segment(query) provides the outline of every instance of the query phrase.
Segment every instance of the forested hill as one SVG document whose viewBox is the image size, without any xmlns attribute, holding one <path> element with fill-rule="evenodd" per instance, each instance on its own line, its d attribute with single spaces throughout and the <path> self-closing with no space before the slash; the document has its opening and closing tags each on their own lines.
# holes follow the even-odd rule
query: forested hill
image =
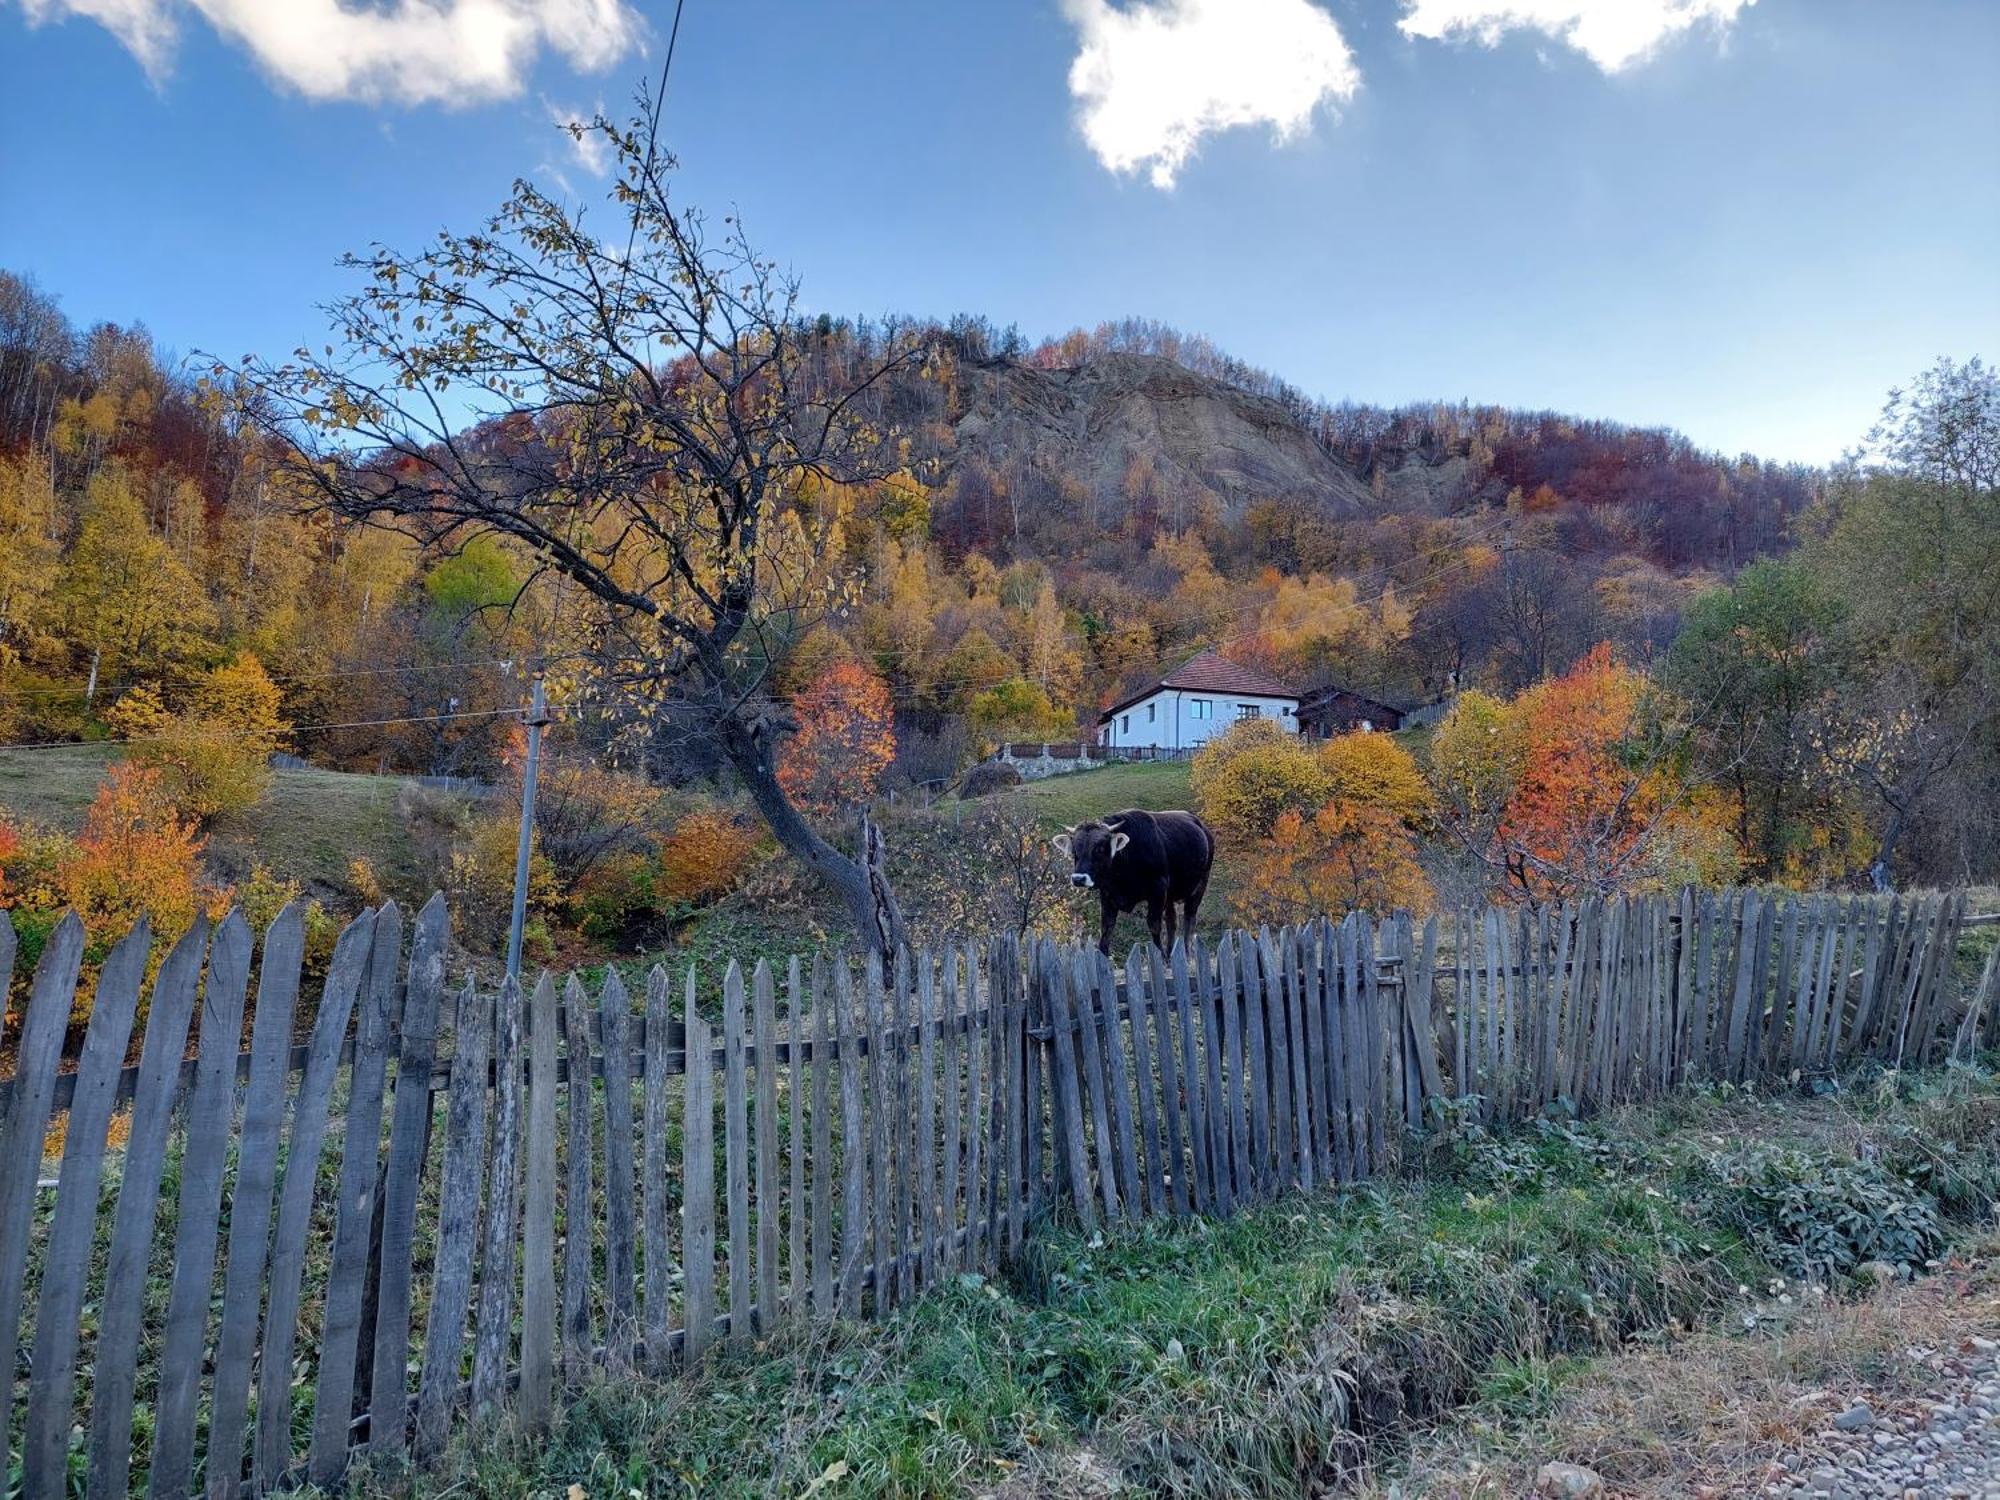
<svg viewBox="0 0 2000 1500">
<path fill-rule="evenodd" d="M 1313 400 L 1276 377 L 1222 354 L 1206 341 L 1140 319 L 1107 324 L 1028 348 L 1013 334 L 961 316 L 942 330 L 958 359 L 943 384 L 948 429 L 935 451 L 952 480 L 944 533 L 982 549 L 1011 542 L 1051 512 L 1113 531 L 1253 522 L 1260 530 L 1311 528 L 1310 522 L 1386 516 L 1450 517 L 1508 505 L 1561 522 L 1566 546 L 1585 553 L 1633 551 L 1670 570 L 1729 569 L 1784 547 L 1786 523 L 1814 494 L 1820 476 L 1812 469 L 1704 452 L 1675 432 L 1548 412 L 1436 402 L 1394 408 Z M 1309 551 L 1286 560 L 1308 568 L 1321 561 Z"/>
<path fill-rule="evenodd" d="M 939 756 L 985 734 L 1071 734 L 1114 696 L 1200 647 L 1215 645 L 1308 684 L 1334 678 L 1395 701 L 1427 700 L 1456 682 L 1509 691 L 1564 667 L 1601 639 L 1642 660 L 1668 642 L 1694 589 L 1786 544 L 1787 523 L 1816 490 L 1814 473 L 1705 454 L 1671 433 L 1462 404 L 1393 409 L 1321 403 L 1193 338 L 1132 321 L 1033 345 L 973 317 L 925 327 L 937 357 L 879 395 L 921 481 L 920 505 L 849 527 L 857 602 L 832 633 L 886 678 L 912 747 L 942 738 Z M 322 733 L 300 748 L 333 764 L 476 773 L 493 769 L 499 731 L 473 715 L 512 699 L 501 665 L 524 646 L 479 607 L 511 596 L 526 563 L 495 544 L 448 557 L 411 542 L 292 513 L 253 442 L 207 402 L 138 325 L 79 328 L 28 280 L 0 272 L 0 722 L 9 740 L 95 733 L 107 704 L 133 684 L 160 683 L 170 696 L 208 666 L 250 651 L 281 681 L 293 722 L 416 721 Z M 827 359 L 866 361 L 883 328 L 827 322 L 810 331 Z"/>
</svg>

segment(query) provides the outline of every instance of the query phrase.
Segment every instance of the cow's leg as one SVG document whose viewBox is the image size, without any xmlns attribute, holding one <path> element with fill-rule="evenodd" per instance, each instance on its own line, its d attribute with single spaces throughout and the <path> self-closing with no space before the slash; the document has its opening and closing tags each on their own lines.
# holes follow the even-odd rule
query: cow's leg
<svg viewBox="0 0 2000 1500">
<path fill-rule="evenodd" d="M 1205 878 L 1187 897 L 1183 903 L 1182 922 L 1182 930 L 1185 940 L 1190 942 L 1195 931 L 1197 913 L 1205 896 L 1207 881 Z"/>
<path fill-rule="evenodd" d="M 1170 893 L 1164 903 L 1164 938 L 1155 938 L 1163 955 L 1171 952 L 1176 938 L 1176 921 L 1177 909 L 1176 904 Z"/>
<path fill-rule="evenodd" d="M 1112 951 L 1111 943 L 1118 916 L 1117 908 L 1109 895 L 1101 893 L 1100 899 L 1101 909 L 1101 930 L 1099 948 L 1104 955 L 1109 956 Z"/>
<path fill-rule="evenodd" d="M 1149 896 L 1147 903 L 1147 924 L 1152 941 L 1157 946 L 1162 944 L 1163 923 L 1171 919 L 1165 914 L 1171 909 L 1165 888 L 1163 887 Z"/>
</svg>

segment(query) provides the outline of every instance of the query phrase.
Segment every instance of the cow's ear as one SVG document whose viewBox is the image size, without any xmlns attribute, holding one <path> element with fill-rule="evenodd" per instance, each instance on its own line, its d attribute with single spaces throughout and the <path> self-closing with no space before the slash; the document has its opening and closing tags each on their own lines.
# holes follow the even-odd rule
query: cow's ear
<svg viewBox="0 0 2000 1500">
<path fill-rule="evenodd" d="M 1129 835 L 1122 832 L 1113 834 L 1110 844 L 1109 857 L 1115 859 L 1118 854 L 1130 841 Z"/>
<path fill-rule="evenodd" d="M 1051 840 L 1052 845 L 1065 857 L 1073 857 L 1072 842 L 1070 832 L 1065 832 L 1054 836 Z"/>
</svg>

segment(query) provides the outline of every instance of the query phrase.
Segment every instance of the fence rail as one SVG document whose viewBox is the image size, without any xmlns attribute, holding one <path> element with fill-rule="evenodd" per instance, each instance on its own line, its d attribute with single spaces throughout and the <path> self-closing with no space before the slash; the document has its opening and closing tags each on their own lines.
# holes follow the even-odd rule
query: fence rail
<svg viewBox="0 0 2000 1500">
<path fill-rule="evenodd" d="M 1052 1210 L 1095 1224 L 1159 1214 L 1230 1213 L 1277 1195 L 1379 1173 L 1442 1099 L 1492 1121 L 1525 1116 L 1563 1098 L 1589 1110 L 1700 1079 L 1767 1080 L 1812 1075 L 1864 1057 L 1927 1061 L 2000 1039 L 2000 956 L 1968 985 L 1955 967 L 1965 899 L 1772 898 L 1738 891 L 1410 921 L 1324 920 L 1126 958 L 1010 939 L 901 956 L 890 973 L 836 956 L 724 972 L 719 1007 L 657 968 L 636 1000 L 613 973 L 593 997 L 576 978 L 494 993 L 446 983 L 447 912 L 435 898 L 410 925 L 393 905 L 363 915 L 341 935 L 316 1001 L 301 1014 L 302 916 L 287 909 L 264 935 L 259 963 L 240 915 L 182 938 L 148 982 L 144 928 L 114 948 L 98 974 L 79 1054 L 63 1057 L 85 938 L 71 918 L 45 944 L 18 1027 L 16 1074 L 0 1103 L 0 1409 L 30 1500 L 64 1494 L 79 1420 L 90 1496 L 234 1494 L 337 1479 L 357 1449 L 435 1455 L 455 1422 L 509 1409 L 531 1425 L 549 1420 L 558 1390 L 598 1370 L 666 1370 L 791 1319 L 880 1314 L 963 1270 L 992 1270 Z M 41 1182 L 42 1144 L 52 1118 L 65 1126 L 54 1187 Z M 106 1148 L 121 1103 L 131 1123 L 118 1172 Z M 0 993 L 14 964 L 14 936 L 0 913 Z"/>
</svg>

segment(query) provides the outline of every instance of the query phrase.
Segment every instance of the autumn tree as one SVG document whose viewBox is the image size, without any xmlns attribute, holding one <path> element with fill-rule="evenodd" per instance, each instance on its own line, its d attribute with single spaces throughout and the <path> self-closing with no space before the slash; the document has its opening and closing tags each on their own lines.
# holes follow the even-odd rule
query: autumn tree
<svg viewBox="0 0 2000 1500">
<path fill-rule="evenodd" d="M 989 744 L 1011 741 L 1046 741 L 1072 735 L 1075 730 L 1074 718 L 1054 705 L 1048 693 L 1040 684 L 1015 677 L 972 696 L 966 706 L 967 722 L 976 740 Z"/>
<path fill-rule="evenodd" d="M 798 726 L 783 745 L 776 773 L 784 793 L 794 802 L 825 818 L 841 809 L 867 805 L 896 754 L 892 707 L 886 684 L 857 662 L 838 662 L 795 698 L 792 712 Z"/>
<path fill-rule="evenodd" d="M 201 881 L 198 861 L 204 843 L 193 824 L 176 809 L 158 770 L 127 761 L 110 768 L 88 810 L 73 853 L 56 872 L 56 885 L 63 901 L 78 914 L 95 941 L 107 948 L 143 915 L 151 918 L 155 937 L 172 938 L 187 930 L 198 914 L 220 904 L 223 895 Z"/>
<path fill-rule="evenodd" d="M 736 883 L 753 855 L 758 840 L 754 828 L 719 808 L 700 808 L 677 820 L 658 841 L 659 899 L 669 909 L 690 907 L 727 891 Z"/>
<path fill-rule="evenodd" d="M 1315 755 L 1327 774 L 1330 800 L 1378 808 L 1388 813 L 1409 832 L 1420 832 L 1431 824 L 1433 795 L 1420 767 L 1403 744 L 1388 734 L 1358 731 L 1331 738 L 1316 748 Z"/>
<path fill-rule="evenodd" d="M 546 753 L 538 769 L 534 838 L 536 853 L 547 859 L 557 879 L 567 890 L 582 886 L 607 860 L 644 849 L 660 802 L 658 790 L 641 777 L 612 768 L 570 744 Z M 525 744 L 510 744 L 506 758 L 510 782 L 518 788 L 525 764 Z"/>
<path fill-rule="evenodd" d="M 93 701 L 106 664 L 147 671 L 185 655 L 213 617 L 210 604 L 184 561 L 153 532 L 124 471 L 108 465 L 90 483 L 77 535 L 55 586 L 52 602 L 67 638 L 88 656 L 87 703 Z"/>
<path fill-rule="evenodd" d="M 1372 659 L 1410 634 L 1411 616 L 1390 586 L 1373 599 L 1364 599 L 1352 580 L 1315 573 L 1304 577 L 1281 576 L 1272 580 L 1274 594 L 1259 616 L 1257 632 L 1243 647 L 1270 667 L 1310 678 L 1337 667 L 1352 670 L 1357 664 Z"/>
<path fill-rule="evenodd" d="M 32 455 L 18 461 L 0 456 L 0 536 L 6 543 L 0 547 L 0 670 L 18 661 L 30 633 L 41 620 L 58 552 L 59 507 L 47 461 Z"/>
<path fill-rule="evenodd" d="M 1190 770 L 1190 792 L 1199 815 L 1216 831 L 1218 837 L 1244 849 L 1270 834 L 1283 812 L 1309 816 L 1331 796 L 1332 782 L 1325 766 L 1297 736 L 1289 734 L 1269 719 L 1242 720 L 1206 743 L 1194 756 Z"/>
<path fill-rule="evenodd" d="M 1910 862 L 1930 878 L 1958 879 L 1986 858 L 2000 821 L 1990 811 L 2000 796 L 2000 494 L 2000 374 L 1975 358 L 1963 364 L 1943 360 L 1891 396 L 1861 451 L 1837 476 L 1822 505 L 1808 516 L 1802 558 L 1843 606 L 1842 643 L 1853 659 L 1842 701 L 1856 773 L 1877 813 L 1873 866 L 1885 881 L 1912 830 L 1927 829 L 1930 855 Z"/>
<path fill-rule="evenodd" d="M 161 787 L 180 809 L 202 823 L 255 805 L 270 787 L 270 757 L 281 748 L 289 728 L 282 715 L 280 691 L 256 657 L 245 653 L 203 675 L 180 708 L 170 710 L 157 687 L 147 684 L 128 691 L 107 715 L 108 722 L 130 742 L 134 758 L 162 773 Z"/>
<path fill-rule="evenodd" d="M 797 285 L 755 249 L 734 215 L 715 225 L 671 196 L 672 156 L 656 148 L 657 101 L 642 98 L 639 119 L 587 126 L 615 162 L 617 225 L 600 224 L 526 182 L 482 229 L 442 235 L 414 253 L 383 248 L 348 262 L 366 282 L 332 309 L 339 343 L 330 357 L 303 350 L 287 365 L 249 364 L 238 376 L 266 427 L 295 447 L 295 478 L 329 511 L 454 544 L 485 534 L 507 537 L 527 563 L 526 585 L 557 578 L 574 604 L 564 618 L 580 664 L 555 684 L 720 750 L 779 841 L 843 899 L 867 943 L 892 952 L 901 927 L 884 884 L 804 817 L 777 768 L 797 716 L 769 691 L 780 646 L 848 596 L 843 536 L 857 506 L 880 505 L 902 463 L 878 388 L 890 374 L 916 367 L 926 346 L 904 332 L 876 344 L 872 358 L 841 357 L 797 311 Z"/>
<path fill-rule="evenodd" d="M 1693 797 L 1698 785 L 1684 763 L 1687 732 L 1639 674 L 1615 660 L 1608 646 L 1599 646 L 1564 675 L 1531 688 L 1507 705 L 1480 694 L 1465 694 L 1439 727 L 1432 751 L 1441 822 L 1463 850 L 1488 872 L 1495 890 L 1517 899 L 1547 899 L 1663 886 L 1673 879 L 1733 873 L 1734 844 L 1718 834 Z"/>
<path fill-rule="evenodd" d="M 1014 659 L 998 645 L 986 630 L 974 625 L 965 631 L 940 661 L 937 677 L 938 690 L 945 701 L 963 708 L 979 695 L 1018 677 L 1019 669 Z"/>
<path fill-rule="evenodd" d="M 1419 861 L 1421 833 L 1430 824 L 1432 797 L 1421 771 L 1405 748 L 1387 735 L 1359 731 L 1313 746 L 1264 719 L 1234 726 L 1198 751 L 1190 776 L 1197 810 L 1238 853 L 1245 876 L 1238 909 L 1251 921 L 1283 921 L 1314 913 L 1424 907 L 1432 897 Z"/>
<path fill-rule="evenodd" d="M 1438 817 L 1453 838 L 1479 862 L 1498 846 L 1499 831 L 1525 764 L 1526 745 L 1521 718 L 1501 699 L 1474 689 L 1459 695 L 1434 732 L 1429 749 L 1431 778 Z"/>
</svg>

